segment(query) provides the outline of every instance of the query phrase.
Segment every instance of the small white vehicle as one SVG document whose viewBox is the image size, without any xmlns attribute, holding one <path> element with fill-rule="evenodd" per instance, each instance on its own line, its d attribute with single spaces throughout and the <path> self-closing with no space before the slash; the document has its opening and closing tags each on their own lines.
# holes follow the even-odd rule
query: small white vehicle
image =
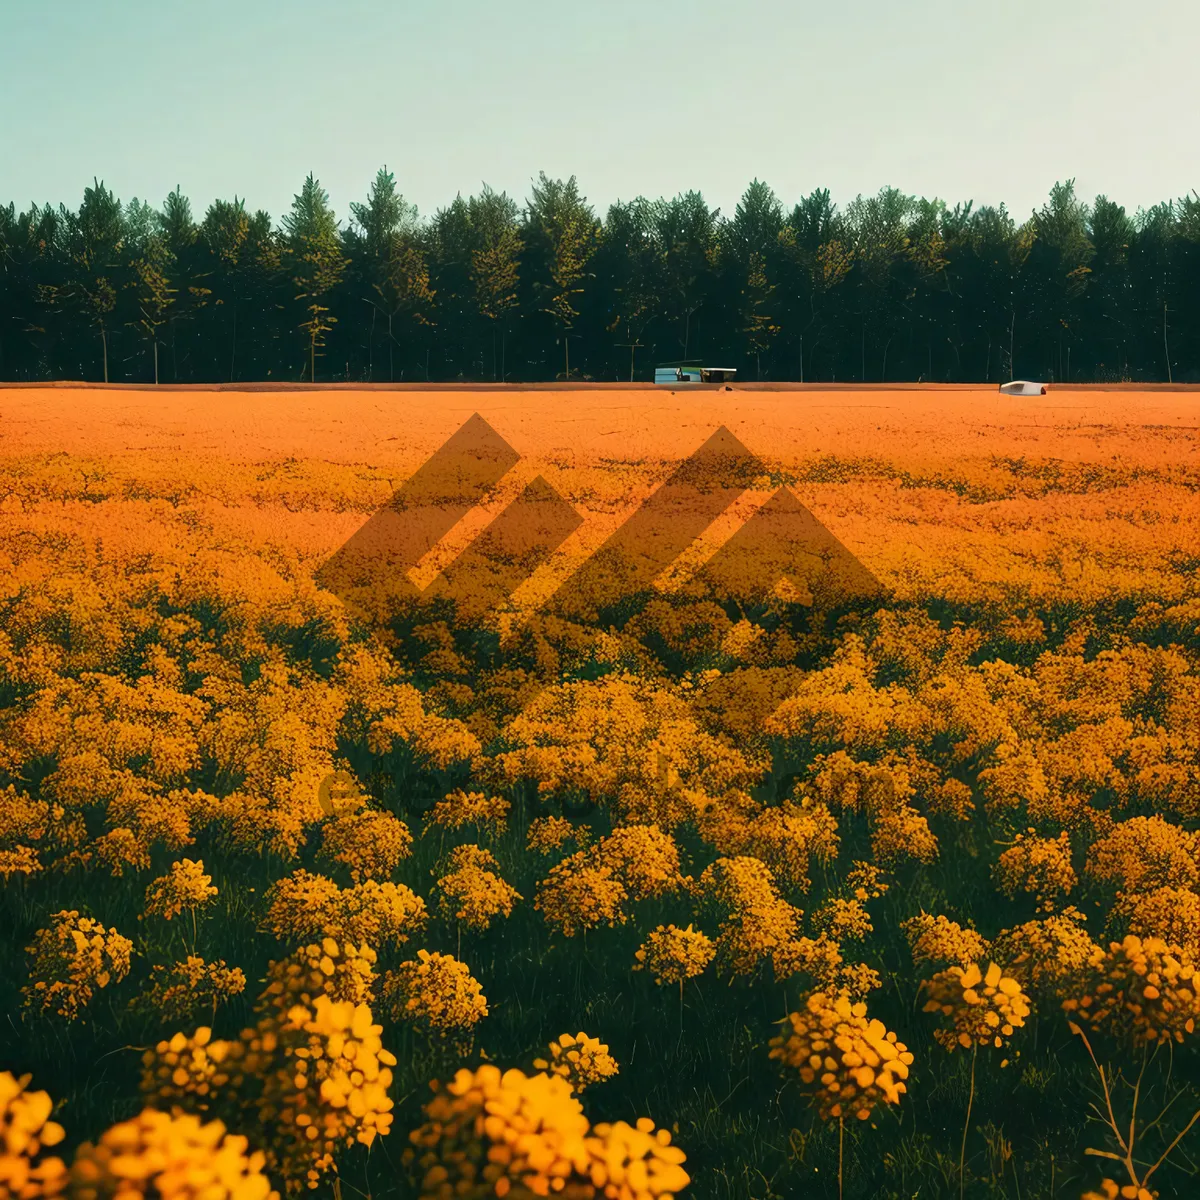
<svg viewBox="0 0 1200 1200">
<path fill-rule="evenodd" d="M 655 371 L 655 384 L 702 383 L 721 383 L 732 382 L 737 369 L 727 368 L 684 366 L 657 367 Z"/>
<path fill-rule="evenodd" d="M 998 390 L 1002 393 L 1012 395 L 1047 395 L 1047 385 L 1042 383 L 1019 380 L 1001 384 Z"/>
</svg>

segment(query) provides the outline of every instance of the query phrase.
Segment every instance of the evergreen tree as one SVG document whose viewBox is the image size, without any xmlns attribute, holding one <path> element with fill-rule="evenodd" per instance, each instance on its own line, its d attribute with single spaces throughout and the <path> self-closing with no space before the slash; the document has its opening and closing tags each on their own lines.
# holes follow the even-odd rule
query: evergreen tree
<svg viewBox="0 0 1200 1200">
<path fill-rule="evenodd" d="M 601 231 L 592 210 L 581 196 L 574 175 L 568 181 L 550 180 L 542 171 L 526 210 L 526 240 L 533 250 L 537 273 L 534 284 L 539 310 L 551 318 L 564 348 L 565 362 L 564 379 L 570 379 L 569 339 L 577 317 L 576 298 L 583 294 L 585 280 L 591 277 L 586 269 L 599 244 Z"/>
<path fill-rule="evenodd" d="M 296 288 L 295 301 L 305 301 L 304 318 L 299 324 L 306 336 L 309 364 L 308 379 L 315 383 L 315 365 L 318 349 L 324 348 L 326 336 L 337 321 L 324 299 L 339 283 L 349 262 L 343 255 L 337 220 L 328 202 L 328 195 L 310 172 L 300 193 L 295 196 L 291 211 L 282 219 L 287 241 L 288 263 L 292 280 Z"/>
</svg>

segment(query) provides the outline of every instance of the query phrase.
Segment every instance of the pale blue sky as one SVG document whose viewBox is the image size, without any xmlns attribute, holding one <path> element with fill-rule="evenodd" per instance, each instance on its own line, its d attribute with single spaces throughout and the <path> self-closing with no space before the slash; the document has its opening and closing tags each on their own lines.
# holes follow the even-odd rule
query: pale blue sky
<svg viewBox="0 0 1200 1200">
<path fill-rule="evenodd" d="M 1103 191 L 1130 210 L 1200 189 L 1200 72 L 1194 62 L 1200 31 L 1198 0 L 917 0 L 906 5 L 889 0 L 506 0 L 277 0 L 0 0 L 0 201 L 77 203 L 95 175 L 126 200 L 135 195 L 157 204 L 179 183 L 200 215 L 213 197 L 240 195 L 278 219 L 310 170 L 323 182 L 342 220 L 384 162 L 424 217 L 485 181 L 524 202 L 536 173 L 576 177 L 600 214 L 612 200 L 698 188 L 727 214 L 753 176 L 767 180 L 788 206 L 815 187 L 828 187 L 839 205 L 888 183 L 919 195 L 1007 205 L 1021 219 L 1043 201 L 1054 181 L 1074 176 L 1084 199 Z"/>
</svg>

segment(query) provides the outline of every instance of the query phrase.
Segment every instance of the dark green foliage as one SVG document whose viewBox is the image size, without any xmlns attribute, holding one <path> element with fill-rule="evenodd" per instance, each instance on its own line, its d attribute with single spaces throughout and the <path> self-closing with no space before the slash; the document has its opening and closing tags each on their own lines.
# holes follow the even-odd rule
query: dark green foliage
<svg viewBox="0 0 1200 1200">
<path fill-rule="evenodd" d="M 158 210 L 134 199 L 124 204 L 97 180 L 77 208 L 0 208 L 0 380 L 78 379 L 120 382 L 336 381 L 455 381 L 649 378 L 653 364 L 701 359 L 738 369 L 742 380 L 999 382 L 1014 377 L 1065 382 L 1200 381 L 1200 196 L 1169 201 L 1131 216 L 1105 195 L 1085 204 L 1070 180 L 1055 184 L 1045 204 L 1020 223 L 1006 209 L 917 198 L 890 187 L 839 208 L 820 188 L 788 209 L 765 182 L 754 180 L 729 218 L 692 190 L 673 199 L 617 201 L 600 220 L 572 179 L 538 178 L 524 207 L 486 186 L 422 221 L 383 168 L 343 229 L 318 182 L 310 175 L 281 227 L 237 198 L 213 202 L 198 224 L 177 188 Z"/>
</svg>

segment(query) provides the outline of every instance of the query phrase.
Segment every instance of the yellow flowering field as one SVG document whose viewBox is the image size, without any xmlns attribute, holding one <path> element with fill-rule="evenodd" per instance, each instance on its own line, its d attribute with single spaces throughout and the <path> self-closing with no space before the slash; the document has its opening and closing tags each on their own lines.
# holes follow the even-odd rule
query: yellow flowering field
<svg viewBox="0 0 1200 1200">
<path fill-rule="evenodd" d="M 0 400 L 0 1198 L 572 1197 L 581 1200 L 1000 1197 L 1189 1197 L 1200 1191 L 1200 406 L 1195 392 L 1062 389 L 1034 398 L 966 388 L 770 391 L 261 391 L 17 388 Z M 801 528 L 814 542 L 784 548 L 778 531 Z"/>
</svg>

